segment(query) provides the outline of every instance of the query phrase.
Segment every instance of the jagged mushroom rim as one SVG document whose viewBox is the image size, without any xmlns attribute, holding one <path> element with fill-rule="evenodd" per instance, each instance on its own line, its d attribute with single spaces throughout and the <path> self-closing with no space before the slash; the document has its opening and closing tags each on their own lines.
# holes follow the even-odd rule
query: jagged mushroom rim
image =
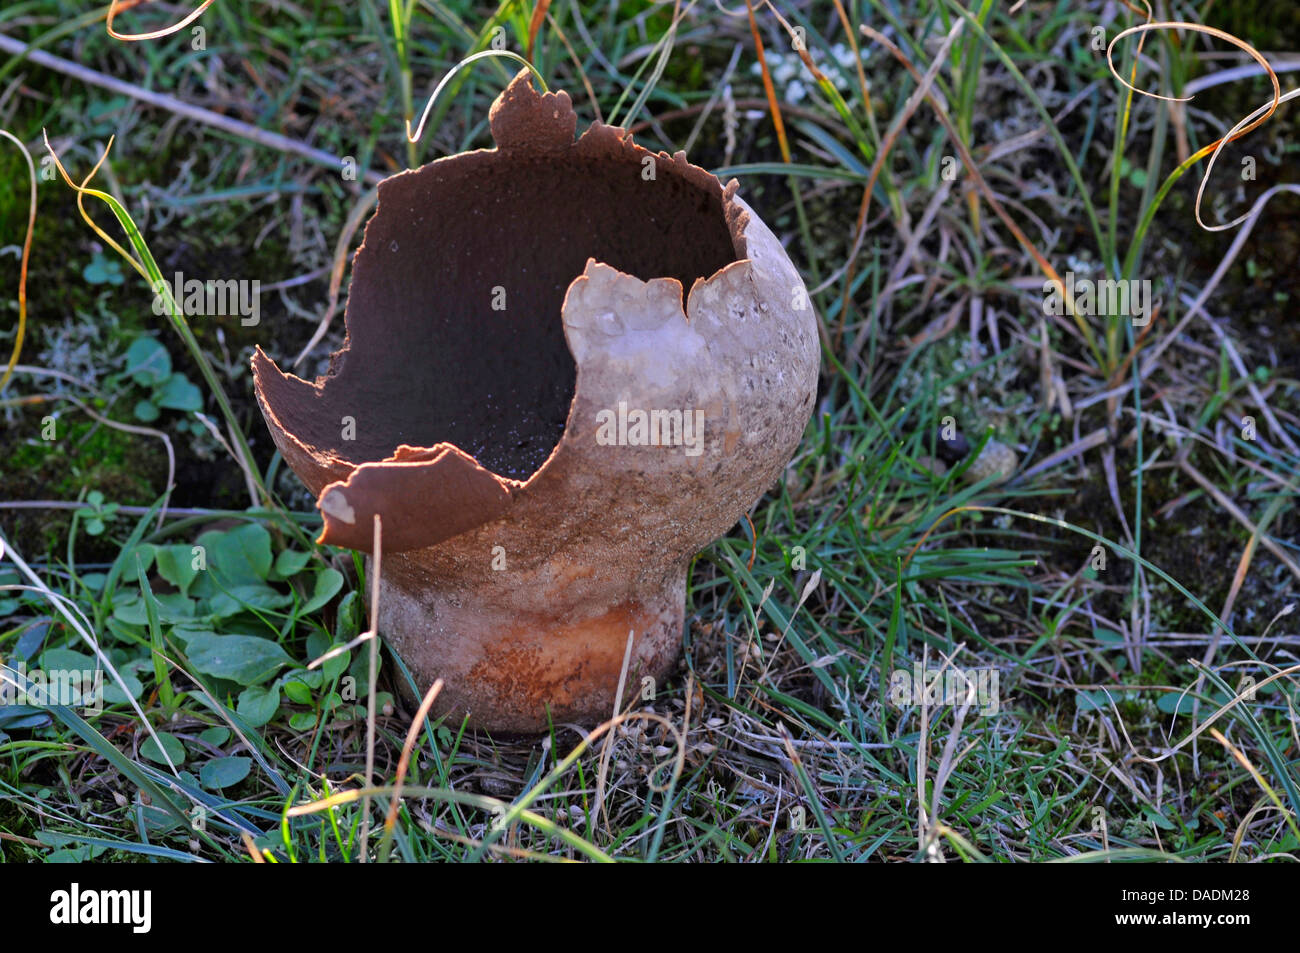
<svg viewBox="0 0 1300 953">
<path fill-rule="evenodd" d="M 676 304 L 667 319 L 693 323 L 702 296 L 753 266 L 749 253 L 750 209 L 736 194 L 739 184 L 733 178 L 724 187 L 716 176 L 688 161 L 684 153 L 652 152 L 637 144 L 626 129 L 595 122 L 575 140 L 576 118 L 567 92 L 537 94 L 524 69 L 492 106 L 491 125 L 496 147 L 443 157 L 417 170 L 406 170 L 380 182 L 377 206 L 354 258 L 354 267 L 366 252 L 371 225 L 384 213 L 385 194 L 399 181 L 436 165 L 461 161 L 468 156 L 507 156 L 512 151 L 559 155 L 570 151 L 574 158 L 655 157 L 658 168 L 718 197 L 736 258 L 705 277 L 696 278 L 683 304 L 683 285 L 675 276 L 642 279 L 591 257 L 567 286 L 560 313 L 566 346 L 576 365 L 576 378 L 563 433 L 543 463 L 524 481 L 493 472 L 452 441 L 426 447 L 398 444 L 389 456 L 381 460 L 348 460 L 337 449 L 312 446 L 290 431 L 263 388 L 272 375 L 304 385 L 318 398 L 337 374 L 352 348 L 351 298 L 344 317 L 348 328 L 343 347 L 332 355 L 328 372 L 311 383 L 281 371 L 259 346 L 252 359 L 258 402 L 282 450 L 311 472 L 298 474 L 317 495 L 325 523 L 318 542 L 371 551 L 374 514 L 382 515 L 384 552 L 427 548 L 506 515 L 514 499 L 540 483 L 563 454 L 583 384 L 584 362 L 574 339 L 572 311 L 578 293 L 589 284 L 604 293 L 669 296 Z"/>
</svg>

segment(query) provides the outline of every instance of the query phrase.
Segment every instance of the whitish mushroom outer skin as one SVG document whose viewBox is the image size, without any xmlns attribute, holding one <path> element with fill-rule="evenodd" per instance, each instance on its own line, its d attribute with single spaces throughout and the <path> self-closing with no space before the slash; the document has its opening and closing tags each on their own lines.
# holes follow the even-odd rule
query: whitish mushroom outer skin
<svg viewBox="0 0 1300 953">
<path fill-rule="evenodd" d="M 258 397 L 276 443 L 290 466 L 318 495 L 326 526 L 321 540 L 368 550 L 374 513 L 384 525 L 378 628 L 425 690 L 438 677 L 445 682 L 434 709 L 479 728 L 510 733 L 542 732 L 550 722 L 591 725 L 611 717 L 628 642 L 633 638 L 623 702 L 640 693 L 647 677 L 659 687 L 681 651 L 688 563 L 695 553 L 729 530 L 777 479 L 797 448 L 814 405 L 820 354 L 815 314 L 797 271 L 774 235 L 738 196 L 734 180 L 723 191 L 722 207 L 736 237 L 736 260 L 689 288 L 683 313 L 682 286 L 675 278 L 640 279 L 592 259 L 567 288 L 560 319 L 578 373 L 563 435 L 547 460 L 525 482 L 497 476 L 457 447 L 398 448 L 387 461 L 356 464 L 294 437 L 287 412 L 268 397 L 268 387 L 281 381 L 320 389 L 282 374 L 261 352 L 254 359 Z M 651 155 L 618 128 L 595 124 L 574 144 L 572 110 L 566 93 L 537 95 L 524 72 L 493 107 L 493 132 L 500 149 L 582 150 L 622 168 Z M 597 438 L 603 411 L 618 414 L 619 408 L 703 412 L 705 438 L 698 454 L 683 446 L 608 445 Z M 426 503 L 440 514 L 429 544 L 414 546 L 412 500 Z M 716 179 L 677 157 L 659 153 L 659 176 L 678 173 L 721 190 Z M 376 219 L 383 213 L 390 186 L 382 183 Z M 473 503 L 448 506 L 447 495 Z M 473 524 L 456 525 L 457 512 Z"/>
</svg>

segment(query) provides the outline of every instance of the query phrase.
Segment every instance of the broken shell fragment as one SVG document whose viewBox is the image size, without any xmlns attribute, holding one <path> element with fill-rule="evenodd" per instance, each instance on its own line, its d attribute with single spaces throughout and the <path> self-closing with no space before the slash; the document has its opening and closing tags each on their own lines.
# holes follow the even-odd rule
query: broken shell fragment
<svg viewBox="0 0 1300 953">
<path fill-rule="evenodd" d="M 544 731 L 549 721 L 594 723 L 610 716 L 631 635 L 627 697 L 668 673 L 680 650 L 688 561 L 732 526 L 782 473 L 811 414 L 820 359 L 816 320 L 801 279 L 777 239 L 728 185 L 678 155 L 650 153 L 621 129 L 596 123 L 575 140 L 576 118 L 566 92 L 538 94 L 523 71 L 493 105 L 489 119 L 497 148 L 458 154 L 386 179 L 354 260 L 343 347 L 314 384 L 284 373 L 259 349 L 253 359 L 256 395 L 274 441 L 289 465 L 317 497 L 325 523 L 321 541 L 370 552 L 375 516 L 383 524 L 379 628 L 423 687 L 444 679 L 436 710 L 483 728 L 512 732 Z"/>
</svg>

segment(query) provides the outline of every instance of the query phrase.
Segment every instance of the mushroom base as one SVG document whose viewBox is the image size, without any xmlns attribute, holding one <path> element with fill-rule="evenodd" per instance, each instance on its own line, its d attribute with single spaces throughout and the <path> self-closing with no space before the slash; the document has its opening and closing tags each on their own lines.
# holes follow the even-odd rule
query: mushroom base
<svg viewBox="0 0 1300 953">
<path fill-rule="evenodd" d="M 685 604 L 686 567 L 670 575 L 656 591 L 624 592 L 622 598 L 594 606 L 586 603 L 556 612 L 549 598 L 527 598 L 516 588 L 507 602 L 497 585 L 449 591 L 402 584 L 408 573 L 390 571 L 403 554 L 384 556 L 379 609 L 379 630 L 406 664 L 422 693 L 439 677 L 445 681 L 433 712 L 468 719 L 470 727 L 506 733 L 530 734 L 546 731 L 550 722 L 593 725 L 612 717 L 630 631 L 634 641 L 622 700 L 652 692 L 674 665 L 680 650 Z"/>
</svg>

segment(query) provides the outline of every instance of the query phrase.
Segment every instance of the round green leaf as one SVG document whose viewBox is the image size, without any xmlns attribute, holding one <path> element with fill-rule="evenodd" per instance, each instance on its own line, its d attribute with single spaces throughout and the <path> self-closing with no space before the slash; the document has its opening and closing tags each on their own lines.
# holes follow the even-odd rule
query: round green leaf
<svg viewBox="0 0 1300 953">
<path fill-rule="evenodd" d="M 230 729 L 223 726 L 215 726 L 205 730 L 198 736 L 201 741 L 215 747 L 219 747 L 227 742 L 231 735 Z"/>
<path fill-rule="evenodd" d="M 202 392 L 181 373 L 171 375 L 155 395 L 158 405 L 162 407 L 182 411 L 198 411 L 203 409 Z"/>
<path fill-rule="evenodd" d="M 1079 711 L 1106 711 L 1110 709 L 1110 701 L 1104 691 L 1098 690 L 1094 691 L 1075 691 L 1076 706 Z"/>
<path fill-rule="evenodd" d="M 128 349 L 126 357 L 126 371 L 132 375 L 136 382 L 144 386 L 151 386 L 162 383 L 171 376 L 172 366 L 170 357 L 164 346 L 152 337 L 142 336 L 134 341 Z"/>
<path fill-rule="evenodd" d="M 289 722 L 290 728 L 296 731 L 305 731 L 310 730 L 315 727 L 317 720 L 316 714 L 312 712 L 297 712 L 290 717 Z"/>
<path fill-rule="evenodd" d="M 135 404 L 133 412 L 136 418 L 143 422 L 151 422 L 156 420 L 160 417 L 160 412 L 157 406 L 147 400 L 140 400 Z"/>
<path fill-rule="evenodd" d="M 313 595 L 303 606 L 301 611 L 305 614 L 318 610 L 329 602 L 342 588 L 344 580 L 342 574 L 331 568 L 326 568 L 316 575 Z"/>
<path fill-rule="evenodd" d="M 287 579 L 295 575 L 303 569 L 311 558 L 309 553 L 292 550 L 284 550 L 278 554 L 275 560 L 274 569 L 275 579 Z"/>
<path fill-rule="evenodd" d="M 191 638 L 188 645 L 189 659 L 194 668 L 205 674 L 234 681 L 247 687 L 269 679 L 281 666 L 290 664 L 291 659 L 277 643 L 255 636 L 233 635 L 218 635 L 211 633 L 200 633 Z"/>
<path fill-rule="evenodd" d="M 172 763 L 178 765 L 184 762 L 186 755 L 185 749 L 181 741 L 171 734 L 164 732 L 156 732 L 167 755 L 171 759 Z M 141 744 L 140 753 L 142 757 L 159 764 L 167 764 L 166 760 L 151 736 Z"/>
<path fill-rule="evenodd" d="M 246 778 L 250 772 L 252 761 L 246 757 L 226 757 L 214 759 L 204 764 L 200 770 L 200 781 L 205 788 L 218 789 L 233 786 Z"/>
<path fill-rule="evenodd" d="M 262 727 L 274 717 L 280 705 L 280 693 L 277 686 L 273 685 L 265 688 L 256 686 L 246 689 L 240 694 L 237 705 L 237 713 L 252 727 Z"/>
<path fill-rule="evenodd" d="M 1196 699 L 1189 693 L 1185 694 L 1178 692 L 1166 692 L 1157 699 L 1157 706 L 1159 710 L 1168 714 L 1183 715 L 1191 715 Z"/>
<path fill-rule="evenodd" d="M 312 692 L 310 688 L 302 682 L 296 679 L 291 679 L 283 682 L 283 690 L 290 700 L 298 704 L 309 705 L 312 703 Z"/>
</svg>

